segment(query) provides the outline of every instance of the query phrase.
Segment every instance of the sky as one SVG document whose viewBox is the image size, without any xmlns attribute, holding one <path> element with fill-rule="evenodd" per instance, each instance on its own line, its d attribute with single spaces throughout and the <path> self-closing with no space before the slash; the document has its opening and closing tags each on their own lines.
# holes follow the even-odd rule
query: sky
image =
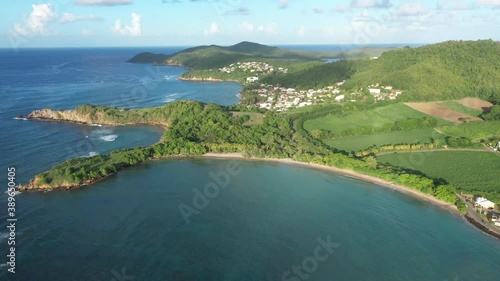
<svg viewBox="0 0 500 281">
<path fill-rule="evenodd" d="M 500 0 L 442 0 L 438 1 L 372 0 L 150 0 L 50 0 L 43 1 L 23 0 L 14 1 L 0 0 L 3 5 L 0 14 L 0 48 L 61 47 L 142 46 L 189 46 L 210 44 L 229 45 L 244 41 L 275 45 L 350 44 L 359 44 L 432 43 L 450 40 L 468 40 L 487 39 L 500 40 Z"/>
</svg>

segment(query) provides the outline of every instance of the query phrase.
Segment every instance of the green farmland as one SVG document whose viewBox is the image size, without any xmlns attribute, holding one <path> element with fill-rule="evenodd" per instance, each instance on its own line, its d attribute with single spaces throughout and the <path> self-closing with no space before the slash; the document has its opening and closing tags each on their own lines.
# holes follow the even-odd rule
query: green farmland
<svg viewBox="0 0 500 281">
<path fill-rule="evenodd" d="M 485 195 L 491 200 L 500 203 L 500 154 L 489 152 L 446 151 L 441 151 L 437 152 L 421 152 L 388 154 L 377 157 L 379 163 L 389 163 L 392 165 L 423 172 L 428 177 L 436 179 L 443 179 L 451 184 L 455 185 L 461 192 Z"/>
<path fill-rule="evenodd" d="M 429 116 L 411 108 L 402 103 L 398 103 L 380 107 L 371 110 L 355 112 L 347 115 L 341 116 L 330 115 L 305 122 L 304 127 L 310 132 L 316 129 L 322 129 L 331 131 L 335 135 L 345 130 L 360 126 L 366 126 L 381 127 L 385 124 L 409 118 L 419 118 Z M 448 121 L 437 118 L 438 124 L 443 125 L 452 124 Z"/>
<path fill-rule="evenodd" d="M 439 144 L 442 146 L 445 142 L 444 135 L 437 132 L 432 128 L 425 128 L 406 131 L 398 131 L 362 136 L 356 136 L 327 140 L 323 140 L 326 144 L 334 148 L 346 151 L 358 151 L 366 149 L 373 146 L 380 146 L 390 144 L 400 144 L 429 143 L 433 143 L 434 140 L 439 140 Z"/>
<path fill-rule="evenodd" d="M 465 137 L 470 139 L 475 140 L 482 138 L 489 137 L 500 136 L 500 121 L 490 121 L 488 122 L 473 122 L 466 124 L 453 125 L 445 126 L 438 127 L 437 129 L 445 134 L 452 136 L 459 137 Z"/>
</svg>

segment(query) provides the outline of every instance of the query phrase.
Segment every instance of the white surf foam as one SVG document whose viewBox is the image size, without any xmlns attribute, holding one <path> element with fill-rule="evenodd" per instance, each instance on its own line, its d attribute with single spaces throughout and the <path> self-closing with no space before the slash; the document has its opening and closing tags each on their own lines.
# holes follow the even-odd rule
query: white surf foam
<svg viewBox="0 0 500 281">
<path fill-rule="evenodd" d="M 21 192 L 16 190 L 15 192 L 14 190 L 14 195 L 17 196 L 15 195 L 21 194 Z M 7 190 L 4 192 L 7 194 L 10 192 Z"/>
<path fill-rule="evenodd" d="M 170 81 L 175 80 L 177 77 L 177 75 L 167 75 L 163 77 L 165 78 L 163 79 Z"/>
<path fill-rule="evenodd" d="M 100 139 L 104 141 L 109 142 L 115 141 L 118 136 L 119 135 L 116 135 L 112 134 L 114 135 L 109 135 L 101 136 Z"/>
</svg>

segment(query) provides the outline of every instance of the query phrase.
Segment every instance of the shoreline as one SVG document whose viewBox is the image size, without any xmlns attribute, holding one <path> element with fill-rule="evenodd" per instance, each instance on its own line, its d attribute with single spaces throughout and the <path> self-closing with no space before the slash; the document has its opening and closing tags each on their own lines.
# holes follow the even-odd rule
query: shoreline
<svg viewBox="0 0 500 281">
<path fill-rule="evenodd" d="M 370 183 L 394 190 L 412 197 L 420 199 L 452 212 L 453 213 L 462 216 L 454 204 L 442 201 L 431 195 L 426 194 L 402 185 L 396 184 L 387 180 L 372 176 L 363 174 L 352 170 L 328 166 L 312 163 L 301 162 L 288 158 L 281 159 L 277 158 L 257 158 L 253 157 L 251 158 L 245 157 L 239 153 L 207 153 L 199 157 L 203 158 L 224 159 L 232 159 L 252 161 L 258 161 L 279 163 L 313 168 L 314 169 L 330 172 L 340 175 Z"/>
</svg>

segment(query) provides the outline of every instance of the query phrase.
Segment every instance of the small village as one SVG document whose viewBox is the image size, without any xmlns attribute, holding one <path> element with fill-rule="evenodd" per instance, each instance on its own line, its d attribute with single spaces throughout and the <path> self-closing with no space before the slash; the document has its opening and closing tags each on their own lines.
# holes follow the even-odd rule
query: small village
<svg viewBox="0 0 500 281">
<path fill-rule="evenodd" d="M 340 88 L 346 81 L 341 81 L 331 85 L 320 89 L 298 90 L 291 88 L 282 87 L 278 85 L 260 84 L 259 88 L 253 90 L 259 97 L 259 101 L 255 103 L 258 107 L 269 110 L 284 111 L 295 108 L 331 102 L 355 102 L 361 97 L 366 94 L 372 95 L 375 100 L 394 100 L 403 92 L 400 90 L 393 90 L 393 86 L 388 86 L 382 87 L 378 84 L 373 85 L 369 88 L 365 89 L 361 89 L 357 92 L 347 92 Z M 255 82 L 252 78 L 250 83 Z"/>
<path fill-rule="evenodd" d="M 340 87 L 347 81 L 344 80 L 323 88 L 318 89 L 298 90 L 277 85 L 262 84 L 256 89 L 251 90 L 257 94 L 259 98 L 255 105 L 256 107 L 268 110 L 285 111 L 295 108 L 331 102 L 355 102 L 366 95 L 371 95 L 376 101 L 391 100 L 396 100 L 398 96 L 402 94 L 401 90 L 394 89 L 394 87 L 389 85 L 382 85 L 379 83 L 373 84 L 365 88 L 362 88 L 355 92 L 348 92 Z M 244 72 L 252 75 L 245 78 L 246 85 L 258 84 L 260 76 L 281 73 L 287 74 L 289 69 L 281 67 L 276 67 L 267 63 L 253 61 L 251 62 L 240 62 L 231 64 L 225 67 L 219 68 L 219 71 L 228 74 Z"/>
<path fill-rule="evenodd" d="M 227 67 L 219 68 L 220 71 L 228 74 L 232 73 L 236 71 L 240 71 L 252 73 L 257 76 L 252 77 L 248 77 L 247 80 L 252 82 L 257 81 L 258 75 L 265 74 L 263 75 L 274 73 L 272 72 L 283 73 L 287 73 L 289 69 L 280 67 L 275 67 L 267 63 L 263 62 L 257 62 L 254 61 L 250 62 L 240 62 L 231 64 Z"/>
</svg>

